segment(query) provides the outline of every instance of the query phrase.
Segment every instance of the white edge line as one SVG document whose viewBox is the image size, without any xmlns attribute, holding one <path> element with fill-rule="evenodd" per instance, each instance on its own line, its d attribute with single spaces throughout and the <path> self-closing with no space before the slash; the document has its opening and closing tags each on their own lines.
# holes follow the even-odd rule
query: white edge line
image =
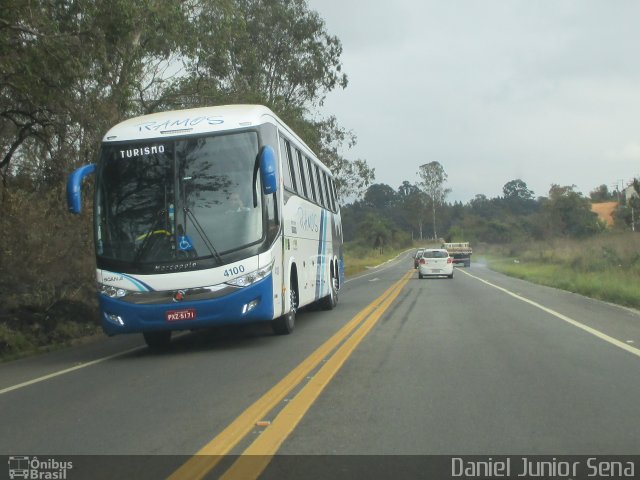
<svg viewBox="0 0 640 480">
<path fill-rule="evenodd" d="M 121 352 L 94 360 L 46 375 L 25 382 L 1 389 L 0 390 L 0 395 L 40 382 L 62 375 L 87 367 L 136 351 L 147 347 L 143 345 Z"/>
<path fill-rule="evenodd" d="M 640 349 L 633 347 L 626 343 L 616 339 L 600 331 L 579 322 L 571 318 L 531 300 L 514 293 L 506 289 L 462 270 L 458 270 L 461 272 L 492 287 L 497 289 L 515 298 L 533 306 L 593 335 L 628 352 L 640 357 Z"/>
</svg>

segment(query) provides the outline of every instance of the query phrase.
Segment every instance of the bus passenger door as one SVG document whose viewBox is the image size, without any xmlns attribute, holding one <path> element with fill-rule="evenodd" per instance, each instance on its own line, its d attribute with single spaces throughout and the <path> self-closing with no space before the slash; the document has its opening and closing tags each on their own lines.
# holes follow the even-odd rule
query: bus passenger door
<svg viewBox="0 0 640 480">
<path fill-rule="evenodd" d="M 287 267 L 283 262 L 283 240 L 281 239 L 273 243 L 272 254 L 274 262 L 274 266 L 272 271 L 273 283 L 273 318 L 277 318 L 285 313 L 285 294 Z"/>
</svg>

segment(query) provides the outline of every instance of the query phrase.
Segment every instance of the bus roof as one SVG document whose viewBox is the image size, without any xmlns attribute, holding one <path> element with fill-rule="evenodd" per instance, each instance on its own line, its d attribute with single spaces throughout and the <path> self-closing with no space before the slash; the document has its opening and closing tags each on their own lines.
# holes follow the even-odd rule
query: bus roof
<svg viewBox="0 0 640 480">
<path fill-rule="evenodd" d="M 227 105 L 206 107 L 161 112 L 130 118 L 112 127 L 103 138 L 103 142 L 113 142 L 167 138 L 188 135 L 220 132 L 251 127 L 266 123 L 276 124 L 298 142 L 305 149 L 306 153 L 315 158 L 315 154 L 304 141 L 267 107 L 262 105 L 242 104 Z M 320 161 L 319 167 L 331 175 L 330 169 Z"/>
<path fill-rule="evenodd" d="M 226 105 L 160 112 L 128 119 L 114 126 L 105 135 L 102 141 L 109 142 L 113 141 L 140 140 L 163 137 L 181 136 L 186 135 L 244 128 L 265 123 L 265 117 L 271 117 L 271 121 L 276 122 L 290 131 L 286 126 L 269 108 L 259 105 Z"/>
</svg>

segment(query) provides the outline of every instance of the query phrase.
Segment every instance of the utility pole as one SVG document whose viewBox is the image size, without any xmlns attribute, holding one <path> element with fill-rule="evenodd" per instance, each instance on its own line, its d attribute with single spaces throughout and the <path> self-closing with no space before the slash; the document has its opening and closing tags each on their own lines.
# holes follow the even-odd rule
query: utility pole
<svg viewBox="0 0 640 480">
<path fill-rule="evenodd" d="M 620 203 L 620 195 L 621 193 L 618 187 L 618 183 L 614 183 L 616 184 L 611 184 L 610 186 L 617 196 L 617 201 L 619 205 Z"/>
</svg>

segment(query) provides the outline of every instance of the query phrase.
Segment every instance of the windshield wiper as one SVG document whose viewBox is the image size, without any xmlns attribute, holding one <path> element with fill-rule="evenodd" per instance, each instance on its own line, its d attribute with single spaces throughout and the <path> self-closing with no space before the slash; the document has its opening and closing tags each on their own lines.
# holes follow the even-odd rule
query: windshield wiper
<svg viewBox="0 0 640 480">
<path fill-rule="evenodd" d="M 183 210 L 186 215 L 193 223 L 196 231 L 200 236 L 213 257 L 218 261 L 220 265 L 224 264 L 222 258 L 217 251 L 201 225 L 195 216 L 190 209 L 185 207 Z M 185 229 L 185 236 L 186 234 L 186 227 Z"/>
</svg>

